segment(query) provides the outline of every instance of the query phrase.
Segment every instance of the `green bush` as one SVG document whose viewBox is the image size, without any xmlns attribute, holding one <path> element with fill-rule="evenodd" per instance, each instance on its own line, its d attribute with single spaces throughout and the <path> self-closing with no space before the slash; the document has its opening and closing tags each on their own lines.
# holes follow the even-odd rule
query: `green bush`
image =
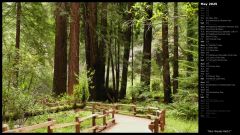
<svg viewBox="0 0 240 135">
<path fill-rule="evenodd" d="M 78 82 L 79 82 L 78 84 L 74 86 L 74 91 L 73 93 L 75 102 L 79 102 L 86 103 L 88 101 L 89 97 L 88 81 L 87 75 L 86 72 L 82 72 L 78 78 Z"/>
<path fill-rule="evenodd" d="M 130 91 L 130 93 L 133 99 L 136 99 L 142 101 L 140 100 L 144 100 L 150 98 L 151 98 L 151 92 L 147 90 L 147 87 L 141 83 L 136 83 L 133 87 L 131 86 L 129 87 Z"/>
<path fill-rule="evenodd" d="M 160 89 L 160 80 L 156 80 L 158 81 L 153 81 L 151 85 L 151 90 L 154 91 L 159 91 Z"/>
<path fill-rule="evenodd" d="M 174 98 L 174 103 L 170 105 L 169 109 L 170 108 L 172 112 L 172 114 L 185 119 L 189 120 L 193 120 L 197 119 L 198 115 L 198 97 L 196 92 L 192 91 L 179 91 L 179 93 L 173 96 Z"/>
</svg>

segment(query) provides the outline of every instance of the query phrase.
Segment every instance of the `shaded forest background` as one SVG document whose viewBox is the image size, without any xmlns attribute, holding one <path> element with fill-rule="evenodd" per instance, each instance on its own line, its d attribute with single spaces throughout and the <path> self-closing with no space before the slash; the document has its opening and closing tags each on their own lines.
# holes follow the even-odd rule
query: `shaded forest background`
<svg viewBox="0 0 240 135">
<path fill-rule="evenodd" d="M 24 2 L 20 3 L 8 2 L 2 3 L 2 33 L 3 37 L 2 42 L 2 90 L 2 116 L 23 117 L 25 112 L 44 108 L 43 101 L 52 102 L 71 101 L 83 103 L 90 101 L 114 102 L 148 104 L 158 105 L 163 103 L 169 105 L 175 115 L 189 119 L 196 119 L 198 110 L 198 12 L 198 3 L 160 3 L 162 2 L 154 3 L 150 2 L 146 3 L 66 3 L 32 3 Z"/>
</svg>

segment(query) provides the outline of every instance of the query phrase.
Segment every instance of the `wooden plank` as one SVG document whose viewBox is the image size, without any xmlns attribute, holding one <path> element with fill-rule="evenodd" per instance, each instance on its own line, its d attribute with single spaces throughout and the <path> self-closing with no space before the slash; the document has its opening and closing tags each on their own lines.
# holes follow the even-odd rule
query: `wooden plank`
<svg viewBox="0 0 240 135">
<path fill-rule="evenodd" d="M 103 114 L 105 115 L 98 115 L 97 118 L 102 118 L 106 116 L 108 114 Z"/>
<path fill-rule="evenodd" d="M 115 104 L 118 106 L 124 106 L 133 107 L 137 105 L 132 104 Z"/>
<path fill-rule="evenodd" d="M 160 108 L 154 107 L 146 107 L 149 109 L 154 110 L 158 110 Z"/>
<path fill-rule="evenodd" d="M 52 129 L 55 129 L 62 128 L 70 126 L 74 126 L 78 124 L 78 122 L 73 122 L 69 123 L 57 124 L 49 127 Z"/>
<path fill-rule="evenodd" d="M 97 114 L 92 114 L 92 115 L 82 118 L 81 117 L 79 121 L 82 122 L 88 119 L 91 119 L 93 117 L 97 117 L 99 115 Z"/>
<path fill-rule="evenodd" d="M 30 126 L 28 126 L 24 127 L 11 130 L 9 130 L 3 133 L 12 132 L 24 132 L 31 131 L 32 130 L 41 128 L 49 126 L 55 123 L 55 121 L 50 121 L 46 122 L 34 125 Z"/>
<path fill-rule="evenodd" d="M 91 130 L 95 130 L 98 129 L 99 126 L 95 126 L 91 127 L 87 129 L 86 129 L 82 132 L 87 132 Z"/>
</svg>

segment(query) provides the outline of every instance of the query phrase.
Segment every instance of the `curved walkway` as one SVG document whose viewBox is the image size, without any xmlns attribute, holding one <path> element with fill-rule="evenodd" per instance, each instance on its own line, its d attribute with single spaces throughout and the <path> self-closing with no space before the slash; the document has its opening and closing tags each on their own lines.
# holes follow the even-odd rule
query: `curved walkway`
<svg viewBox="0 0 240 135">
<path fill-rule="evenodd" d="M 113 126 L 101 132 L 110 133 L 141 133 L 151 133 L 151 132 L 148 128 L 149 123 L 150 125 L 151 120 L 143 118 L 136 117 L 124 115 L 119 114 L 115 114 L 115 116 L 116 124 Z"/>
</svg>

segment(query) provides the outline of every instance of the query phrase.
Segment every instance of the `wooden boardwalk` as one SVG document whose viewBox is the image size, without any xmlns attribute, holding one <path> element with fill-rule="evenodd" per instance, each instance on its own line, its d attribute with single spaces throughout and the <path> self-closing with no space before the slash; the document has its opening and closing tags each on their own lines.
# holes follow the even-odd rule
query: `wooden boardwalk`
<svg viewBox="0 0 240 135">
<path fill-rule="evenodd" d="M 151 120 L 143 118 L 136 117 L 124 115 L 116 114 L 115 115 L 116 124 L 111 127 L 106 129 L 107 130 L 101 131 L 104 133 L 125 133 L 151 133 L 151 132 L 148 128 L 149 123 L 150 125 Z"/>
</svg>

